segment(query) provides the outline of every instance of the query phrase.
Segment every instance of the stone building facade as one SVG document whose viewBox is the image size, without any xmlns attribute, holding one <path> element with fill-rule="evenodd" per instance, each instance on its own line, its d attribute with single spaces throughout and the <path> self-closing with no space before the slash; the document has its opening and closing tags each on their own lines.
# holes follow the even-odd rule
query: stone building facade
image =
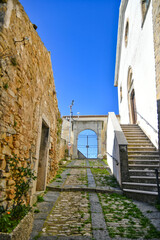
<svg viewBox="0 0 160 240">
<path fill-rule="evenodd" d="M 0 88 L 0 175 L 0 203 L 6 205 L 8 201 L 12 199 L 14 191 L 13 189 L 14 183 L 11 179 L 8 163 L 8 159 L 14 154 L 20 158 L 19 165 L 24 167 L 28 161 L 37 176 L 37 180 L 33 182 L 33 184 L 30 195 L 30 203 L 36 191 L 45 191 L 46 183 L 55 175 L 58 165 L 61 124 L 60 114 L 58 108 L 51 61 L 50 54 L 42 42 L 36 31 L 35 26 L 30 21 L 22 6 L 18 0 L 1 0 L 0 3 Z"/>
</svg>

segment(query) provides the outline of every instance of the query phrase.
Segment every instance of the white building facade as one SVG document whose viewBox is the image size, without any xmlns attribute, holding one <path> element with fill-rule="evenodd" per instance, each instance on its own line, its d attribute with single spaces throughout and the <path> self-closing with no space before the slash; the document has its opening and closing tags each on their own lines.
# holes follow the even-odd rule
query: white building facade
<svg viewBox="0 0 160 240">
<path fill-rule="evenodd" d="M 118 87 L 119 108 L 120 118 L 120 122 L 123 124 L 133 124 L 137 123 L 151 140 L 154 145 L 158 148 L 158 128 L 157 111 L 156 88 L 155 58 L 154 53 L 153 23 L 152 18 L 152 0 L 137 0 L 139 1 L 131 0 L 122 0 L 120 8 L 119 22 L 117 46 L 116 62 L 115 77 L 115 81 L 114 85 Z"/>
</svg>

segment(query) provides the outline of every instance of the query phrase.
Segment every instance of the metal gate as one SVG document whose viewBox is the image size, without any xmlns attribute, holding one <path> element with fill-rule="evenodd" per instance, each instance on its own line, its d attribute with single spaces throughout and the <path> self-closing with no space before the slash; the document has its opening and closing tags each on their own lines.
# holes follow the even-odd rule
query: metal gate
<svg viewBox="0 0 160 240">
<path fill-rule="evenodd" d="M 78 139 L 78 144 L 77 148 L 80 152 L 81 153 L 87 158 L 97 158 L 97 151 L 98 147 L 97 140 L 97 135 L 95 134 L 90 134 L 88 133 L 89 131 L 94 132 L 90 130 L 88 130 L 87 130 L 85 135 L 85 133 L 81 134 L 79 134 Z"/>
</svg>

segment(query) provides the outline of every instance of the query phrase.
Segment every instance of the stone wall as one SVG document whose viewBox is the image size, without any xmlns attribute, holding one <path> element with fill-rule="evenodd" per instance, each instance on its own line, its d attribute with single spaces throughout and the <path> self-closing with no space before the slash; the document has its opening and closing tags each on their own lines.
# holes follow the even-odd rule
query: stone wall
<svg viewBox="0 0 160 240">
<path fill-rule="evenodd" d="M 59 155 L 60 161 L 62 159 L 66 159 L 68 156 L 68 151 L 67 144 L 66 140 L 62 139 L 61 138 L 60 145 Z"/>
<path fill-rule="evenodd" d="M 152 5 L 153 23 L 153 27 L 154 43 L 155 59 L 156 77 L 156 81 L 157 99 L 157 104 L 158 120 L 159 138 L 159 150 L 160 148 L 160 39 L 159 35 L 160 31 L 160 1 L 158 0 L 152 0 Z"/>
<path fill-rule="evenodd" d="M 20 159 L 20 166 L 24 166 L 28 160 L 38 176 L 34 183 L 30 195 L 33 195 L 36 191 L 36 185 L 41 173 L 40 169 L 41 165 L 39 161 L 40 157 L 44 167 L 43 178 L 43 188 L 45 189 L 46 183 L 54 176 L 58 166 L 61 124 L 60 115 L 58 108 L 51 61 L 50 54 L 43 44 L 34 27 L 18 0 L 1 0 L 0 3 L 0 87 L 0 167 L 0 182 L 0 203 L 7 204 L 7 202 L 13 198 L 13 186 L 14 182 L 10 180 L 10 174 L 7 159 L 16 154 Z"/>
</svg>

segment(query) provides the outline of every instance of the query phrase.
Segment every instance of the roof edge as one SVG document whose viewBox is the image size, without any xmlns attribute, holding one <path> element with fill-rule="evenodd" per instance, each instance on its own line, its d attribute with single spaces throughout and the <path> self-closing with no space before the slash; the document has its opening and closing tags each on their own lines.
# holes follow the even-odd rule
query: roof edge
<svg viewBox="0 0 160 240">
<path fill-rule="evenodd" d="M 94 118 L 99 117 L 103 117 L 104 119 L 104 117 L 108 118 L 108 115 L 83 115 L 77 116 L 73 115 L 72 117 L 75 118 L 89 118 L 90 117 L 92 118 L 96 117 Z M 69 115 L 64 115 L 66 116 L 62 116 L 62 118 L 70 117 Z M 121 115 L 115 115 L 119 117 Z"/>
</svg>

